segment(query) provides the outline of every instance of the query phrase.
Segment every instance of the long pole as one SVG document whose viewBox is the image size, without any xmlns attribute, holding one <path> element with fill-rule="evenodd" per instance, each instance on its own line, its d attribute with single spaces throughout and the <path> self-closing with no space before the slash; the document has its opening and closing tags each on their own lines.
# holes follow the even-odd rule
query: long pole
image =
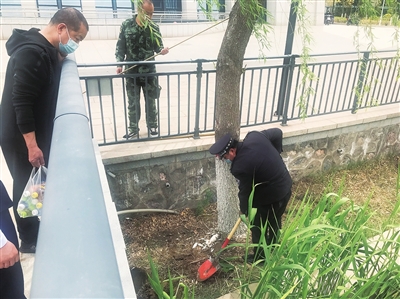
<svg viewBox="0 0 400 299">
<path fill-rule="evenodd" d="M 277 109 L 275 112 L 275 116 L 282 116 L 284 101 L 285 101 L 286 93 L 289 68 L 290 57 L 287 55 L 292 55 L 293 44 L 296 24 L 298 2 L 292 0 L 291 2 L 289 18 L 288 24 L 284 54 L 285 56 L 283 60 L 283 66 L 280 86 L 278 98 Z"/>
<path fill-rule="evenodd" d="M 168 48 L 171 49 L 193 38 L 218 25 L 228 20 L 230 18 L 228 17 L 205 29 L 191 36 L 176 44 Z M 160 53 L 156 53 L 156 54 L 144 60 L 144 61 L 148 61 L 149 60 L 156 57 L 156 56 L 160 55 Z M 134 65 L 126 69 L 122 72 L 120 73 L 122 74 L 133 68 L 137 66 L 138 65 Z"/>
</svg>

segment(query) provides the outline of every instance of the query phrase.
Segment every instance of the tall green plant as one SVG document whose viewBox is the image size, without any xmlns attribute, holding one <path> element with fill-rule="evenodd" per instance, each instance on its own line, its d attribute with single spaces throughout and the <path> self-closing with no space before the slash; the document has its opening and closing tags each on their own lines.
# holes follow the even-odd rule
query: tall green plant
<svg viewBox="0 0 400 299">
<path fill-rule="evenodd" d="M 154 262 L 149 252 L 148 253 L 148 258 L 150 266 L 151 272 L 150 276 L 148 274 L 149 279 L 149 283 L 159 299 L 175 299 L 179 298 L 186 299 L 190 299 L 190 298 L 194 299 L 194 289 L 190 296 L 190 294 L 188 286 L 180 281 L 181 277 L 173 278 L 168 269 L 168 280 L 162 282 L 159 277 L 157 265 Z M 169 293 L 164 290 L 164 283 L 168 283 L 168 287 Z M 178 280 L 178 284 L 175 290 L 174 286 L 174 282 Z M 179 293 L 182 288 L 182 294 Z M 180 295 L 178 298 L 178 293 Z"/>
<path fill-rule="evenodd" d="M 260 268 L 260 264 L 253 266 L 252 271 L 244 270 L 240 275 L 241 285 L 241 298 L 390 298 L 394 298 L 393 294 L 398 294 L 399 271 L 400 267 L 396 260 L 399 256 L 400 245 L 399 230 L 393 230 L 385 236 L 380 231 L 375 230 L 379 237 L 373 242 L 366 237 L 368 231 L 373 229 L 368 227 L 368 222 L 371 216 L 367 203 L 363 206 L 356 206 L 347 198 L 343 198 L 333 193 L 328 193 L 317 203 L 306 197 L 288 216 L 287 223 L 282 231 L 279 246 L 266 246 L 266 263 Z M 252 282 L 257 282 L 257 287 L 253 291 L 248 287 Z M 397 203 L 394 214 L 398 214 L 400 198 L 397 198 Z M 394 228 L 386 225 L 383 230 Z"/>
</svg>

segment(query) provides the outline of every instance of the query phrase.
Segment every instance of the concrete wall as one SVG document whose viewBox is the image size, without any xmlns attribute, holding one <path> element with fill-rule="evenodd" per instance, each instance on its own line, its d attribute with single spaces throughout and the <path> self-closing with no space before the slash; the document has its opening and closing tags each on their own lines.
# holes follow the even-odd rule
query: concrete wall
<svg viewBox="0 0 400 299">
<path fill-rule="evenodd" d="M 267 1 L 267 9 L 273 17 L 267 20 L 273 25 L 283 26 L 287 26 L 289 20 L 291 0 L 274 0 L 272 1 Z M 316 0 L 305 1 L 305 6 L 308 12 L 305 19 L 308 23 L 307 25 L 315 26 L 316 25 L 324 25 L 325 2 Z"/>
<path fill-rule="evenodd" d="M 198 207 L 204 201 L 216 201 L 215 158 L 208 153 L 208 149 L 214 142 L 214 136 L 204 136 L 197 140 L 155 141 L 150 144 L 132 144 L 123 150 L 111 147 L 102 147 L 103 162 L 109 174 L 108 179 L 113 199 L 119 209 L 152 208 L 175 209 L 185 207 Z M 282 156 L 294 180 L 297 180 L 309 174 L 330 169 L 334 167 L 343 167 L 353 162 L 367 160 L 392 154 L 400 154 L 400 110 L 397 103 L 394 107 L 381 111 L 379 115 L 374 115 L 372 107 L 366 113 L 371 115 L 367 118 L 348 113 L 341 117 L 329 115 L 304 121 L 292 122 L 287 126 L 283 127 L 277 124 L 252 129 L 242 130 L 242 139 L 248 131 L 256 129 L 261 130 L 270 127 L 280 127 L 284 133 L 284 151 Z"/>
<path fill-rule="evenodd" d="M 89 25 L 89 31 L 86 40 L 116 40 L 120 31 L 120 27 L 124 19 L 100 18 L 98 19 L 88 19 Z M 160 24 L 160 29 L 163 37 L 170 37 L 191 36 L 216 24 L 212 22 L 183 22 L 181 23 L 164 23 Z M 33 27 L 41 29 L 45 27 L 49 19 L 37 18 L 26 18 L 18 19 L 0 18 L 1 26 L 0 35 L 0 39 L 5 40 L 9 38 L 14 28 L 23 29 L 27 30 Z M 209 31 L 211 32 L 222 31 L 226 30 L 227 22 L 225 22 L 220 25 L 216 26 Z"/>
</svg>

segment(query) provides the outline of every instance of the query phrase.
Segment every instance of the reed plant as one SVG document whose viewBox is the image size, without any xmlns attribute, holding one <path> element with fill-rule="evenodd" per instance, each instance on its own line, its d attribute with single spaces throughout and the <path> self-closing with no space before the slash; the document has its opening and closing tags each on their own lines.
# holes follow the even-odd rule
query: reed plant
<svg viewBox="0 0 400 299">
<path fill-rule="evenodd" d="M 168 280 L 160 280 L 157 266 L 154 262 L 149 252 L 148 253 L 148 258 L 151 272 L 148 276 L 150 285 L 155 293 L 159 299 L 175 299 L 179 298 L 190 299 L 194 299 L 194 289 L 190 294 L 189 287 L 185 284 L 180 281 L 182 277 L 177 277 L 173 278 L 168 270 Z M 168 289 L 168 293 L 163 290 Z M 168 288 L 165 287 L 166 283 L 168 286 Z"/>
<path fill-rule="evenodd" d="M 400 223 L 393 222 L 400 210 L 400 184 L 398 175 L 397 184 L 397 195 L 395 208 L 382 227 L 372 227 L 369 223 L 372 213 L 367 202 L 362 206 L 357 206 L 348 198 L 342 197 L 337 193 L 326 193 L 317 201 L 306 195 L 287 216 L 285 225 L 280 233 L 278 244 L 266 245 L 263 237 L 258 245 L 265 250 L 265 260 L 258 261 L 251 266 L 236 266 L 236 271 L 240 285 L 240 298 L 297 298 L 345 298 L 372 298 L 387 299 L 400 298 L 400 228 Z M 254 245 L 248 244 L 244 247 L 248 250 Z M 374 234 L 375 238 L 367 238 Z M 249 230 L 251 226 L 251 216 L 250 219 Z"/>
</svg>

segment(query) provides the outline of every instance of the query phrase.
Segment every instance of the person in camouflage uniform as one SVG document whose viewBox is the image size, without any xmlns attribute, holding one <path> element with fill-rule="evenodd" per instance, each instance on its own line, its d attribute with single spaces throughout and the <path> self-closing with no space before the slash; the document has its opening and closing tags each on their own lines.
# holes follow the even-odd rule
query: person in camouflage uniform
<svg viewBox="0 0 400 299">
<path fill-rule="evenodd" d="M 151 0 L 144 0 L 138 8 L 138 14 L 131 18 L 124 21 L 121 26 L 119 37 L 117 42 L 115 55 L 118 62 L 127 61 L 137 61 L 154 60 L 154 58 L 148 59 L 156 53 L 164 55 L 169 52 L 169 48 L 164 48 L 160 31 L 158 26 L 154 23 L 149 21 L 152 17 L 154 10 L 154 6 Z M 160 86 L 159 88 L 157 77 L 144 75 L 126 78 L 126 87 L 128 99 L 129 133 L 123 137 L 128 139 L 138 136 L 139 130 L 138 123 L 140 119 L 140 91 L 143 90 L 145 101 L 146 122 L 150 135 L 158 135 L 158 128 L 156 100 L 159 95 Z M 125 70 L 126 74 L 142 74 L 155 73 L 156 69 L 154 64 L 144 64 L 146 65 L 127 66 Z M 117 67 L 117 74 L 122 73 L 122 67 Z"/>
</svg>

